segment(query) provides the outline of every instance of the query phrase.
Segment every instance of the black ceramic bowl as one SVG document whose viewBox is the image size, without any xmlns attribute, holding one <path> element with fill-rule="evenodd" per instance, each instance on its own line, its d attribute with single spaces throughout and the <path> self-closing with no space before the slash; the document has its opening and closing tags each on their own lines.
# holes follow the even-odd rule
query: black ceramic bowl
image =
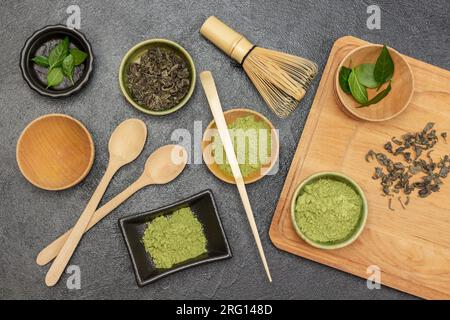
<svg viewBox="0 0 450 320">
<path fill-rule="evenodd" d="M 93 68 L 93 62 L 94 58 L 91 45 L 82 33 L 75 29 L 69 28 L 63 25 L 55 25 L 45 27 L 35 32 L 31 37 L 27 39 L 21 52 L 21 57 L 20 66 L 22 74 L 25 80 L 30 87 L 41 95 L 54 98 L 67 97 L 81 90 L 87 83 L 91 75 Z M 79 66 L 75 69 L 74 80 L 75 84 L 72 86 L 66 78 L 64 82 L 55 88 L 46 88 L 46 76 L 47 72 L 46 68 L 41 67 L 35 64 L 31 59 L 37 55 L 47 55 L 54 45 L 66 37 L 69 37 L 71 49 L 75 47 L 87 53 L 88 55 L 87 59 Z"/>
<path fill-rule="evenodd" d="M 136 277 L 137 284 L 141 287 L 153 282 L 165 276 L 187 268 L 215 261 L 231 258 L 232 254 L 218 214 L 217 208 L 211 191 L 207 190 L 189 198 L 165 207 L 139 214 L 119 219 L 119 225 L 125 240 L 127 248 L 131 258 L 133 267 Z M 175 211 L 185 207 L 190 207 L 202 225 L 207 239 L 207 252 L 200 256 L 178 264 L 168 269 L 157 269 L 153 264 L 141 241 L 148 222 L 157 217 L 163 215 L 169 215 Z"/>
</svg>

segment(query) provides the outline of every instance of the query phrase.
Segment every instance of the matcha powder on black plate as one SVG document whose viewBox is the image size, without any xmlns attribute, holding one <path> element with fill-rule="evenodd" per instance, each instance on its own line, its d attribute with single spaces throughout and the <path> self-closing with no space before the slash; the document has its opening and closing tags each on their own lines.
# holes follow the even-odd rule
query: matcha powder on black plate
<svg viewBox="0 0 450 320">
<path fill-rule="evenodd" d="M 206 252 L 207 241 L 201 224 L 189 207 L 178 210 L 169 215 L 157 217 L 147 224 L 142 241 L 146 251 L 151 257 L 156 268 L 162 269 L 166 269 L 170 268 L 174 265 L 196 257 Z"/>
</svg>

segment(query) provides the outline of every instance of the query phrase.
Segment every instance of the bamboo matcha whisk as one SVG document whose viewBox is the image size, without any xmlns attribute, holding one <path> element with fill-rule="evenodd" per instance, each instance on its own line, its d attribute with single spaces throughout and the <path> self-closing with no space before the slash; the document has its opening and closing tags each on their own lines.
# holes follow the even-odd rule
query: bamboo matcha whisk
<svg viewBox="0 0 450 320">
<path fill-rule="evenodd" d="M 252 44 L 242 35 L 238 33 L 213 16 L 211 16 L 205 22 L 200 30 L 201 34 L 229 56 L 240 64 L 272 111 L 279 117 L 284 118 L 288 116 L 296 107 L 305 94 L 311 82 L 317 73 L 317 67 L 315 63 L 303 58 L 272 50 L 261 48 Z"/>
</svg>

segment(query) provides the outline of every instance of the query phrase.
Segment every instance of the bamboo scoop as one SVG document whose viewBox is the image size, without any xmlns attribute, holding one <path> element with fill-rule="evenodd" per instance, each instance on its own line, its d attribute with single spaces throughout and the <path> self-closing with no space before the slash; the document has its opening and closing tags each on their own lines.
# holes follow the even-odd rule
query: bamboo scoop
<svg viewBox="0 0 450 320">
<path fill-rule="evenodd" d="M 84 232 L 86 232 L 135 193 L 146 186 L 158 184 L 165 184 L 170 182 L 179 176 L 187 164 L 187 152 L 183 147 L 176 145 L 167 145 L 158 149 L 151 154 L 147 160 L 142 175 L 133 183 L 127 188 L 104 205 L 95 212 Z M 37 264 L 41 266 L 45 265 L 55 258 L 58 254 L 69 236 L 72 228 L 55 240 L 40 252 L 36 260 Z"/>
<path fill-rule="evenodd" d="M 241 65 L 246 73 L 269 107 L 279 117 L 284 118 L 288 116 L 296 107 L 305 94 L 317 72 L 317 68 L 316 64 L 306 59 L 292 55 L 272 50 L 265 49 L 254 45 L 243 36 L 232 29 L 214 16 L 210 16 L 204 23 L 200 29 L 200 33 L 230 57 Z"/>
<path fill-rule="evenodd" d="M 200 78 L 216 124 L 229 163 L 242 201 L 255 241 L 269 281 L 272 282 L 272 280 L 257 228 L 254 217 L 248 197 L 243 179 L 237 160 L 226 123 L 215 84 L 212 74 L 208 71 L 205 71 L 200 74 Z"/>
<path fill-rule="evenodd" d="M 147 135 L 147 129 L 145 123 L 138 119 L 128 119 L 120 124 L 113 132 L 109 141 L 109 163 L 104 175 L 87 205 L 71 232 L 65 243 L 47 273 L 45 280 L 46 286 L 53 286 L 58 282 L 90 221 L 113 176 L 120 168 L 136 159 L 143 149 Z"/>
</svg>

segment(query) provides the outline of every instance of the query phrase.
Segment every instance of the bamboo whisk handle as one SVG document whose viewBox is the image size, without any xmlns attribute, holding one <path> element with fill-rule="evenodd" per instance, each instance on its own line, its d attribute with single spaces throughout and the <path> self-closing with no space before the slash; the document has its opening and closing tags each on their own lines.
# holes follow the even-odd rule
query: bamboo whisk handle
<svg viewBox="0 0 450 320">
<path fill-rule="evenodd" d="M 204 23 L 200 29 L 200 33 L 207 39 L 220 49 L 230 57 L 236 61 L 241 64 L 244 58 L 247 54 L 254 46 L 251 42 L 248 41 L 245 37 L 229 27 L 220 20 L 214 16 L 210 16 Z"/>
</svg>

